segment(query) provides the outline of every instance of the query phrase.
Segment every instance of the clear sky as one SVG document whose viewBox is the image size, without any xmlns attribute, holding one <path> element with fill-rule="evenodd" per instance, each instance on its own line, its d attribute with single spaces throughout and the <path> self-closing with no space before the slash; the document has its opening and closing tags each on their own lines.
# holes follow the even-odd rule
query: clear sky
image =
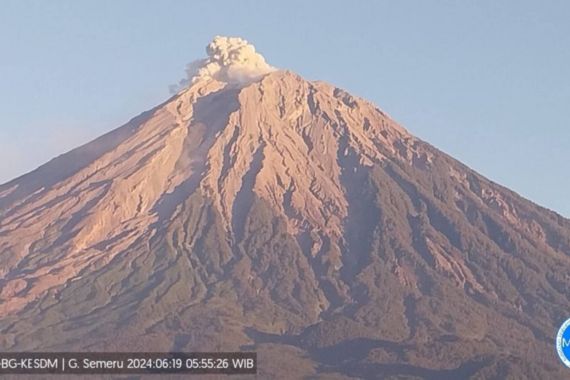
<svg viewBox="0 0 570 380">
<path fill-rule="evenodd" d="M 204 48 L 214 35 L 242 36 L 252 42 L 273 66 L 294 70 L 308 79 L 325 80 L 371 100 L 420 137 L 492 179 L 549 208 L 570 217 L 570 121 L 570 0 L 360 1 L 304 0 L 246 1 L 128 1 L 55 1 L 1 0 L 0 11 L 0 183 L 31 170 L 55 156 L 120 125 L 169 97 L 168 86 L 183 78 L 185 63 L 204 56 Z"/>
</svg>

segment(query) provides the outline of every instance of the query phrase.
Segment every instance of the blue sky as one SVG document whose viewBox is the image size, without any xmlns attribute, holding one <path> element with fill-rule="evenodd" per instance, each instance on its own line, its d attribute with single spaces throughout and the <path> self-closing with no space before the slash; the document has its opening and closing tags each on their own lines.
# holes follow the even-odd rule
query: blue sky
<svg viewBox="0 0 570 380">
<path fill-rule="evenodd" d="M 173 1 L 47 1 L 3 0 L 0 6 L 0 183 L 33 169 L 53 157 L 118 126 L 169 97 L 168 86 L 183 78 L 185 63 L 204 56 L 204 48 L 214 35 L 234 35 L 249 39 L 273 66 L 291 69 L 309 79 L 326 80 L 375 102 L 412 132 L 490 178 L 541 204 L 570 217 L 570 180 L 568 150 L 570 146 L 570 1 L 425 1 Z"/>
</svg>

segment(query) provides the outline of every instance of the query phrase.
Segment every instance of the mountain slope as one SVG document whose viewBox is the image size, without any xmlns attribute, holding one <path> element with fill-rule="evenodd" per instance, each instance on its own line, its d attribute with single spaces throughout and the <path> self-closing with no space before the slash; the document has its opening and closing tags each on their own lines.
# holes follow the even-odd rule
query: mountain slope
<svg viewBox="0 0 570 380">
<path fill-rule="evenodd" d="M 436 378 L 551 378 L 562 373 L 553 345 L 555 332 L 570 308 L 570 222 L 490 181 L 407 132 L 375 106 L 326 83 L 309 82 L 288 71 L 272 71 L 240 85 L 211 78 L 199 80 L 164 103 L 104 137 L 57 158 L 33 172 L 0 187 L 0 329 L 5 350 L 223 350 L 253 349 L 260 352 L 260 375 L 283 377 L 323 376 Z"/>
</svg>

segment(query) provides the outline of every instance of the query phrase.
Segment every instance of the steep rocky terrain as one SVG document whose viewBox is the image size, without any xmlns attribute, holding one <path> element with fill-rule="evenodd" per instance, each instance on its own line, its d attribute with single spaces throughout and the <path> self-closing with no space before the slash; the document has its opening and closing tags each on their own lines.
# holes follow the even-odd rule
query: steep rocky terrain
<svg viewBox="0 0 570 380">
<path fill-rule="evenodd" d="M 155 350 L 257 350 L 260 356 L 260 378 L 418 378 L 422 379 L 561 378 L 565 373 L 553 347 L 555 331 L 570 311 L 570 221 L 490 181 L 411 134 L 370 103 L 326 83 L 306 81 L 292 72 L 270 70 L 240 83 L 210 77 L 198 79 L 164 103 L 105 136 L 53 160 L 33 172 L 0 187 L 0 337 L 2 350 Z"/>
</svg>

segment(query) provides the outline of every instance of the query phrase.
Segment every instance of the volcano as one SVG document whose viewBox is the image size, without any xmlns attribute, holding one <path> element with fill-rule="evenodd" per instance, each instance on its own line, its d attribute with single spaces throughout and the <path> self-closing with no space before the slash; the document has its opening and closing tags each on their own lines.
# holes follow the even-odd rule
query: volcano
<svg viewBox="0 0 570 380">
<path fill-rule="evenodd" d="M 259 378 L 399 378 L 421 379 L 562 378 L 565 372 L 554 347 L 556 330 L 570 314 L 570 221 L 491 181 L 413 135 L 371 103 L 324 82 L 306 80 L 292 72 L 273 68 L 243 39 L 217 37 L 207 49 L 208 58 L 189 66 L 189 78 L 175 96 L 104 136 L 56 158 L 32 172 L 0 186 L 0 347 L 5 351 L 258 351 Z"/>
</svg>

